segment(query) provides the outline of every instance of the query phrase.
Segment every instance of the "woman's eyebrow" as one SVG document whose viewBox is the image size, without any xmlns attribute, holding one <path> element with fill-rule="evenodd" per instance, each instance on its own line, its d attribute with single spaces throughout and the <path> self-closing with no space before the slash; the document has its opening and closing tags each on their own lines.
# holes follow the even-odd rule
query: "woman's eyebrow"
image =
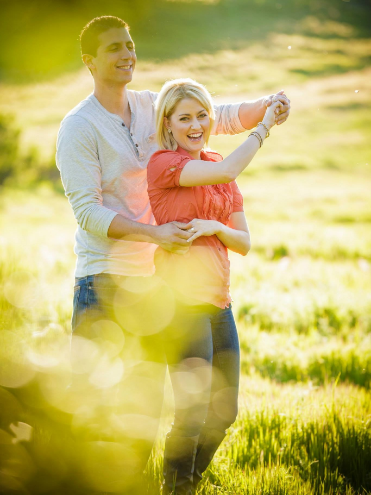
<svg viewBox="0 0 371 495">
<path fill-rule="evenodd" d="M 190 116 L 190 115 L 189 113 L 185 113 L 183 114 L 179 114 L 179 116 Z M 203 109 L 199 111 L 196 113 L 198 114 L 202 112 L 204 112 L 207 110 Z"/>
</svg>

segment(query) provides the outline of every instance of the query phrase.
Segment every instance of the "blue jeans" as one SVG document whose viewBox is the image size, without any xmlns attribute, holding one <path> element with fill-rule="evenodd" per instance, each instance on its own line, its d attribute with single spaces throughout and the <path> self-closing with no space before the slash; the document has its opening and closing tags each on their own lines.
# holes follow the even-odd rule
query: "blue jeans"
<svg viewBox="0 0 371 495">
<path fill-rule="evenodd" d="M 97 274 L 76 279 L 74 290 L 71 349 L 74 393 L 78 400 L 74 420 L 77 443 L 88 465 L 90 454 L 92 466 L 97 458 L 104 477 L 109 472 L 117 482 L 120 493 L 137 494 L 139 480 L 149 458 L 156 436 L 162 409 L 166 363 L 161 332 L 166 322 L 166 312 L 158 309 L 159 302 L 165 299 L 164 288 L 150 277 L 126 277 L 104 274 Z M 107 486 L 100 484 L 98 489 L 109 492 L 111 479 L 107 479 Z"/>
<path fill-rule="evenodd" d="M 224 431 L 235 421 L 238 410 L 238 394 L 240 367 L 240 356 L 238 335 L 231 307 L 221 309 L 211 305 L 187 306 L 179 304 L 172 324 L 163 333 L 165 350 L 174 393 L 175 411 L 172 433 L 178 436 L 191 437 L 198 435 L 205 429 Z"/>
</svg>

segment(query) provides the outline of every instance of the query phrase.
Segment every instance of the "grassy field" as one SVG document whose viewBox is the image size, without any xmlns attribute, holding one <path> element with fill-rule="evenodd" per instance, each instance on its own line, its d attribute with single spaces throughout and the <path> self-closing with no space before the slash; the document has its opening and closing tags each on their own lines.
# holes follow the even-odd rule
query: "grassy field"
<svg viewBox="0 0 371 495">
<path fill-rule="evenodd" d="M 273 129 L 271 136 L 248 169 L 238 180 L 252 237 L 252 250 L 246 258 L 231 254 L 233 307 L 238 326 L 242 355 L 242 373 L 239 416 L 217 454 L 198 493 L 202 494 L 297 495 L 351 495 L 371 493 L 371 163 L 371 81 L 370 40 L 352 21 L 339 14 L 326 18 L 306 9 L 291 22 L 277 7 L 263 30 L 263 11 L 252 10 L 261 32 L 242 38 L 243 25 L 237 23 L 238 11 L 225 11 L 236 24 L 236 38 L 207 45 L 199 54 L 192 39 L 190 51 L 175 59 L 165 41 L 159 48 L 163 60 L 151 58 L 150 42 L 143 38 L 143 55 L 131 88 L 158 90 L 169 77 L 190 76 L 206 84 L 218 101 L 241 101 L 284 89 L 292 102 L 291 119 L 284 125 Z M 33 425 L 37 445 L 29 448 L 27 433 L 11 433 L 8 424 L 17 420 L 31 423 L 21 404 L 34 405 L 27 390 L 44 386 L 45 377 L 57 375 L 70 329 L 74 272 L 73 235 L 76 224 L 66 198 L 58 192 L 59 186 L 45 181 L 24 184 L 19 180 L 0 189 L 0 393 L 5 412 L 0 417 L 0 440 L 6 454 L 0 456 L 0 485 L 5 493 L 55 493 L 52 487 L 64 473 L 57 450 L 49 453 L 55 469 L 46 469 L 42 452 L 46 436 Z M 20 84 L 5 79 L 0 84 L 0 112 L 13 114 L 22 132 L 22 151 L 36 145 L 41 158 L 51 164 L 58 126 L 65 113 L 93 90 L 88 71 L 75 69 L 52 79 Z M 164 439 L 172 418 L 172 395 L 168 380 L 160 433 L 146 472 L 148 495 L 159 495 Z M 211 147 L 226 155 L 244 140 L 244 135 L 212 138 Z M 26 491 L 40 469 L 47 480 L 38 491 Z M 48 416 L 62 422 L 63 413 L 51 402 Z M 204 3 L 201 9 L 223 8 L 224 2 Z"/>
</svg>

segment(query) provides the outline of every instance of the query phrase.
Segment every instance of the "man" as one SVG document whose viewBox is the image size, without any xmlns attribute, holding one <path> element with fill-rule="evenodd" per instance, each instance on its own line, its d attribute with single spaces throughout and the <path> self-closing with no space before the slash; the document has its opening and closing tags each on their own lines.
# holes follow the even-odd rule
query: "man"
<svg viewBox="0 0 371 495">
<path fill-rule="evenodd" d="M 90 402 L 89 416 L 84 408 L 76 406 L 73 424 L 78 425 L 77 432 L 89 439 L 89 448 L 84 450 L 84 471 L 87 485 L 98 490 L 135 492 L 138 474 L 144 469 L 154 441 L 161 412 L 165 366 L 160 335 L 173 316 L 172 300 L 165 287 L 154 276 L 153 254 L 157 245 L 181 256 L 187 251 L 191 234 L 181 228 L 185 225 L 175 222 L 159 226 L 155 225 L 147 193 L 146 167 L 150 156 L 156 151 L 154 103 L 157 94 L 149 91 L 136 92 L 128 90 L 136 64 L 135 46 L 126 23 L 118 17 L 106 16 L 91 20 L 83 30 L 80 37 L 83 62 L 94 77 L 94 92 L 70 112 L 62 122 L 57 141 L 57 163 L 66 193 L 78 223 L 75 248 L 77 260 L 72 323 L 73 330 L 72 363 L 79 363 L 75 368 L 74 392 L 83 403 Z M 281 93 L 242 104 L 219 105 L 216 109 L 216 120 L 213 133 L 235 134 L 254 127 L 261 119 L 274 96 L 282 101 L 283 107 L 277 118 L 281 124 L 288 118 L 289 100 Z M 104 462 L 108 455 L 120 460 L 112 476 L 112 461 L 108 467 Z"/>
</svg>

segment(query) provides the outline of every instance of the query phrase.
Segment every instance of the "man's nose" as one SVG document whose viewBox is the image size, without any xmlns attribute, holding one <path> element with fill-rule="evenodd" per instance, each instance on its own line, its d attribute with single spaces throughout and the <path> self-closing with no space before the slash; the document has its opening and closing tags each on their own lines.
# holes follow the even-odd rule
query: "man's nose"
<svg viewBox="0 0 371 495">
<path fill-rule="evenodd" d="M 120 58 L 125 59 L 130 59 L 131 57 L 131 53 L 129 49 L 125 46 L 122 50 L 120 54 Z"/>
</svg>

